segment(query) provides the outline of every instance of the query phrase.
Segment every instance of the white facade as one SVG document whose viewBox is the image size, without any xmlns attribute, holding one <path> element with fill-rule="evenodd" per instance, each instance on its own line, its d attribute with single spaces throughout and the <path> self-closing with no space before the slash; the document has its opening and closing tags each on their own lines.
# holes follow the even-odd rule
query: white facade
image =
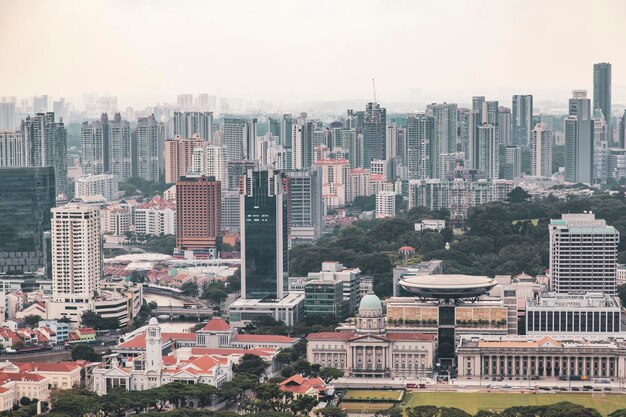
<svg viewBox="0 0 626 417">
<path fill-rule="evenodd" d="M 226 159 L 226 147 L 222 146 L 209 144 L 203 147 L 194 149 L 192 159 L 192 171 L 197 174 L 215 177 L 216 181 L 220 181 L 224 189 L 228 186 L 228 179 Z"/>
<path fill-rule="evenodd" d="M 541 123 L 536 125 L 532 132 L 531 143 L 531 150 L 532 154 L 531 161 L 531 175 L 535 176 L 548 177 L 552 176 L 552 143 L 553 141 L 552 132 L 545 123 Z"/>
<path fill-rule="evenodd" d="M 9 131 L 0 131 L 0 167 L 24 167 L 28 165 L 28 156 L 26 143 L 24 140 L 22 133 Z"/>
<path fill-rule="evenodd" d="M 551 290 L 560 293 L 573 293 L 598 292 L 613 295 L 616 291 L 616 281 L 617 253 L 619 241 L 619 233 L 613 226 L 607 226 L 604 219 L 596 219 L 593 213 L 584 213 L 580 214 L 563 214 L 561 219 L 552 219 L 549 227 L 550 243 L 550 264 Z"/>
<path fill-rule="evenodd" d="M 395 217 L 395 201 L 396 193 L 392 191 L 382 191 L 376 194 L 376 217 L 378 218 Z"/>
<path fill-rule="evenodd" d="M 269 301 L 254 299 L 238 299 L 229 306 L 229 321 L 232 326 L 237 327 L 244 327 L 248 324 L 258 319 L 259 316 L 268 316 L 278 321 L 282 321 L 288 326 L 292 326 L 302 320 L 304 313 L 304 294 L 297 294 L 293 293 L 287 295 L 283 299 L 274 301 Z"/>
<path fill-rule="evenodd" d="M 91 197 L 101 195 L 108 201 L 114 200 L 117 196 L 118 192 L 118 181 L 114 174 L 101 174 L 97 175 L 90 175 L 78 178 L 75 181 L 75 198 L 86 197 Z"/>
<path fill-rule="evenodd" d="M 326 209 L 332 209 L 345 206 L 347 193 L 349 188 L 349 177 L 350 165 L 348 160 L 344 159 L 321 159 L 315 162 L 321 176 L 322 190 L 322 196 Z"/>
<path fill-rule="evenodd" d="M 175 210 L 169 207 L 160 208 L 154 207 L 138 208 L 135 211 L 135 233 L 140 234 L 153 235 L 157 236 L 162 235 L 175 235 L 176 233 L 175 227 L 176 223 L 175 214 Z"/>
</svg>

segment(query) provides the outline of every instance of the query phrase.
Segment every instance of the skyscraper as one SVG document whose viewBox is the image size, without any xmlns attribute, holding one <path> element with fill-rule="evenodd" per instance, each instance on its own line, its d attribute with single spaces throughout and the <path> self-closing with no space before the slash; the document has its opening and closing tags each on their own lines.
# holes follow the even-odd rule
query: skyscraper
<svg viewBox="0 0 626 417">
<path fill-rule="evenodd" d="M 280 144 L 286 148 L 291 148 L 292 144 L 292 126 L 293 122 L 291 114 L 283 114 L 281 119 L 280 132 L 279 136 Z"/>
<path fill-rule="evenodd" d="M 553 219 L 550 224 L 549 231 L 549 259 L 551 290 L 560 293 L 579 293 L 594 292 L 610 294 L 616 294 L 616 277 L 617 255 L 619 240 L 619 232 L 612 226 L 608 226 L 604 219 L 596 219 L 594 214 L 590 213 L 583 214 L 563 214 L 561 219 Z"/>
<path fill-rule="evenodd" d="M 178 135 L 171 139 L 165 140 L 165 182 L 169 184 L 177 182 L 181 176 L 186 176 L 192 165 L 192 158 L 195 148 L 200 148 L 208 143 L 203 140 L 196 133 L 195 138 L 188 138 Z"/>
<path fill-rule="evenodd" d="M 488 179 L 499 179 L 499 151 L 496 138 L 496 127 L 492 124 L 484 123 L 478 127 L 478 144 L 477 148 L 478 152 L 477 157 L 477 169 L 484 172 Z"/>
<path fill-rule="evenodd" d="M 244 119 L 230 118 L 224 118 L 222 132 L 222 144 L 226 146 L 227 152 L 227 161 L 239 161 L 245 159 L 244 146 L 244 131 L 246 123 Z"/>
<path fill-rule="evenodd" d="M 97 208 L 86 205 L 71 204 L 51 209 L 52 216 L 51 225 L 53 300 L 62 303 L 75 303 L 88 304 L 94 297 L 99 289 L 99 285 L 102 272 L 102 256 L 99 213 Z"/>
<path fill-rule="evenodd" d="M 407 166 L 410 179 L 425 179 L 431 177 L 431 147 L 433 142 L 434 128 L 435 123 L 434 118 L 423 114 L 417 114 L 408 116 L 406 140 L 406 157 L 405 166 Z"/>
<path fill-rule="evenodd" d="M 457 141 L 457 105 L 452 103 L 444 103 L 440 104 L 434 103 L 427 106 L 427 115 L 432 117 L 434 122 L 432 138 L 430 146 L 430 154 L 431 178 L 445 178 L 445 173 L 441 166 L 440 154 L 445 154 L 457 152 L 456 139 Z"/>
<path fill-rule="evenodd" d="M 0 101 L 0 130 L 10 130 L 12 131 L 16 129 L 16 121 L 15 102 L 11 101 Z"/>
<path fill-rule="evenodd" d="M 498 112 L 498 131 L 499 143 L 503 145 L 508 146 L 513 145 L 511 133 L 512 127 L 512 120 L 511 109 L 501 106 L 500 105 Z"/>
<path fill-rule="evenodd" d="M 160 137 L 159 127 L 154 114 L 147 117 L 143 117 L 138 119 L 135 133 L 136 137 L 137 157 L 137 176 L 148 181 L 159 181 L 161 153 L 159 141 Z"/>
<path fill-rule="evenodd" d="M 22 167 L 20 168 L 0 168 L 0 272 L 36 272 L 40 267 L 49 266 L 50 260 L 47 255 L 44 233 L 50 231 L 50 210 L 55 206 L 56 198 L 54 167 Z"/>
<path fill-rule="evenodd" d="M 517 146 L 507 146 L 505 149 L 505 162 L 504 167 L 503 178 L 508 180 L 512 180 L 521 176 L 521 147 Z"/>
<path fill-rule="evenodd" d="M 530 137 L 533 126 L 532 118 L 533 116 L 533 95 L 514 95 L 512 99 L 512 144 L 519 146 L 528 146 L 530 143 Z"/>
<path fill-rule="evenodd" d="M 109 171 L 117 177 L 118 181 L 124 182 L 131 178 L 133 173 L 132 158 L 132 146 L 130 122 L 122 119 L 120 113 L 115 113 L 113 121 L 109 122 L 108 132 L 109 156 Z"/>
<path fill-rule="evenodd" d="M 291 138 L 292 152 L 292 169 L 307 169 L 313 164 L 313 123 L 307 119 L 306 113 L 302 113 L 298 118 L 295 124 L 292 125 L 292 134 Z"/>
<path fill-rule="evenodd" d="M 626 110 L 625 108 L 623 115 L 619 118 L 618 131 L 618 144 L 617 144 L 619 148 L 624 149 L 626 146 Z"/>
<path fill-rule="evenodd" d="M 7 130 L 4 131 L 0 130 L 0 167 L 23 167 L 28 166 L 27 149 L 24 138 L 21 132 L 15 132 Z"/>
<path fill-rule="evenodd" d="M 279 300 L 283 298 L 286 293 L 288 281 L 288 239 L 289 233 L 287 200 L 285 199 L 281 175 L 272 170 L 255 170 L 249 169 L 244 177 L 242 193 L 240 197 L 240 210 L 241 220 L 240 225 L 242 258 L 241 263 L 241 298 L 246 299 L 270 299 Z"/>
<path fill-rule="evenodd" d="M 586 91 L 573 91 L 573 98 L 569 100 L 569 115 L 565 120 L 565 180 L 569 182 L 579 182 L 592 184 L 594 180 L 594 158 L 593 123 L 591 119 L 590 108 L 590 100 L 586 98 Z"/>
<path fill-rule="evenodd" d="M 486 104 L 484 96 L 474 96 L 472 99 L 472 108 L 468 116 L 468 137 L 466 155 L 467 164 L 470 169 L 478 169 L 478 127 L 485 123 L 486 123 Z"/>
<path fill-rule="evenodd" d="M 228 188 L 228 174 L 226 158 L 226 148 L 223 146 L 209 144 L 202 147 L 197 147 L 193 149 L 192 160 L 192 173 L 199 174 L 209 177 L 215 177 L 215 180 L 220 182 L 223 190 Z"/>
<path fill-rule="evenodd" d="M 244 139 L 243 137 L 244 151 L 245 159 L 249 159 L 253 160 L 258 158 L 255 151 L 256 151 L 255 143 L 257 135 L 257 118 L 250 118 L 246 120 L 244 128 Z"/>
<path fill-rule="evenodd" d="M 593 94 L 593 112 L 597 109 L 601 109 L 606 121 L 608 137 L 607 138 L 608 141 L 612 146 L 611 111 L 612 67 L 610 63 L 596 63 L 593 68 L 593 85 L 594 89 Z"/>
<path fill-rule="evenodd" d="M 548 177 L 552 175 L 552 145 L 553 143 L 552 132 L 545 123 L 538 123 L 532 131 L 531 148 L 532 155 L 531 158 L 531 175 L 536 176 Z"/>
<path fill-rule="evenodd" d="M 81 158 L 81 167 L 83 175 L 99 175 L 105 172 L 104 166 L 105 164 L 105 129 L 101 120 L 97 120 L 92 122 L 83 122 L 81 126 L 81 147 L 82 151 Z"/>
<path fill-rule="evenodd" d="M 381 107 L 378 103 L 367 103 L 365 113 L 363 127 L 363 168 L 370 168 L 371 159 L 385 159 L 386 131 L 386 109 Z"/>
<path fill-rule="evenodd" d="M 290 170 L 285 172 L 289 186 L 289 208 L 290 238 L 292 241 L 313 241 L 320 238 L 323 227 L 324 209 L 322 195 L 322 185 L 320 172 L 316 169 L 309 170 Z"/>
<path fill-rule="evenodd" d="M 54 113 L 49 112 L 47 113 L 38 113 L 33 116 L 29 116 L 22 122 L 22 130 L 27 147 L 29 165 L 41 167 L 51 166 L 55 168 L 56 189 L 58 194 L 67 194 L 67 132 L 62 122 L 56 122 Z"/>
<path fill-rule="evenodd" d="M 176 185 L 176 247 L 181 250 L 208 250 L 216 248 L 216 240 L 220 233 L 221 225 L 220 209 L 221 205 L 221 184 L 212 177 L 208 177 L 201 175 L 188 175 L 180 178 Z"/>
<path fill-rule="evenodd" d="M 213 112 L 174 112 L 173 123 L 173 135 L 179 135 L 183 138 L 190 139 L 195 133 L 203 140 L 208 141 L 212 141 L 213 131 Z"/>
</svg>

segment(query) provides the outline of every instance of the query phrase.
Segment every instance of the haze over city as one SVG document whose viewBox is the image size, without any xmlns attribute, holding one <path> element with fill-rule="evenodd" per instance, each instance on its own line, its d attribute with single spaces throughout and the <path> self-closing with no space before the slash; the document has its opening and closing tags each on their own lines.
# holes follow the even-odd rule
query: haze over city
<svg viewBox="0 0 626 417">
<path fill-rule="evenodd" d="M 371 79 L 376 77 L 378 100 L 383 103 L 449 101 L 467 103 L 472 95 L 483 94 L 502 100 L 519 93 L 533 94 L 538 101 L 551 100 L 565 103 L 573 88 L 592 89 L 588 68 L 595 62 L 612 62 L 615 102 L 625 101 L 626 55 L 620 52 L 619 42 L 626 38 L 626 5 L 620 1 L 606 1 L 593 8 L 587 1 L 314 1 L 240 1 L 218 2 L 186 1 L 68 1 L 61 4 L 43 1 L 4 1 L 0 7 L 0 51 L 15 64 L 0 67 L 0 90 L 5 95 L 49 94 L 55 97 L 79 98 L 84 92 L 117 95 L 121 106 L 142 106 L 175 99 L 176 94 L 203 92 L 248 100 L 267 100 L 277 103 L 300 103 L 310 101 L 371 100 L 373 96 Z"/>
</svg>

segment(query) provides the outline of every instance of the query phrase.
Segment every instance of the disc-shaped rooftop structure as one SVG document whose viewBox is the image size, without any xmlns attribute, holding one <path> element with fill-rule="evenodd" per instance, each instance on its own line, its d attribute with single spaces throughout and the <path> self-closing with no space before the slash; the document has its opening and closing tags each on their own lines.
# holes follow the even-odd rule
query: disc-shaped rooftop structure
<svg viewBox="0 0 626 417">
<path fill-rule="evenodd" d="M 475 299 L 485 294 L 497 285 L 497 280 L 484 276 L 477 276 L 454 274 L 435 274 L 437 275 L 407 276 L 399 281 L 399 285 L 405 290 L 415 294 L 420 298 L 426 299 L 446 301 L 452 300 Z"/>
</svg>

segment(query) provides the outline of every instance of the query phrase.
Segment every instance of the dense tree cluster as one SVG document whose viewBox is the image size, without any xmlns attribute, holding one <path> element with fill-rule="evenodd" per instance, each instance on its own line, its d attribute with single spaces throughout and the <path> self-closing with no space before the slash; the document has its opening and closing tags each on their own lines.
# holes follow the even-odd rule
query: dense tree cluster
<svg viewBox="0 0 626 417">
<path fill-rule="evenodd" d="M 93 311 L 89 310 L 84 312 L 81 317 L 82 325 L 85 327 L 89 327 L 98 330 L 116 330 L 120 328 L 120 323 L 118 318 L 105 318 L 98 314 Z"/>
<path fill-rule="evenodd" d="M 354 222 L 352 226 L 339 230 L 332 236 L 321 239 L 314 245 L 302 245 L 294 247 L 290 253 L 290 269 L 293 276 L 305 276 L 308 272 L 320 270 L 322 261 L 338 261 L 349 267 L 359 267 L 363 273 L 374 277 L 375 292 L 382 296 L 391 295 L 392 267 L 404 261 L 397 249 L 407 245 L 416 249 L 409 262 L 434 259 L 443 259 L 444 272 L 493 276 L 497 274 L 515 275 L 524 272 L 533 275 L 542 274 L 548 266 L 548 227 L 550 219 L 559 218 L 562 213 L 580 213 L 590 210 L 620 231 L 619 262 L 626 263 L 626 202 L 623 195 L 598 194 L 590 198 L 570 198 L 563 200 L 550 196 L 541 200 L 530 200 L 530 196 L 521 189 L 514 189 L 506 202 L 496 202 L 474 207 L 469 210 L 462 234 L 453 234 L 453 230 L 445 228 L 441 233 L 434 231 L 414 231 L 414 223 L 423 219 L 450 219 L 447 210 L 431 211 L 424 208 L 414 208 L 400 214 L 396 218 Z M 450 250 L 445 249 L 446 243 L 450 243 Z"/>
<path fill-rule="evenodd" d="M 479 411 L 474 417 L 601 417 L 601 415 L 597 410 L 568 402 L 561 402 L 552 405 L 536 406 L 523 406 L 511 407 L 499 412 L 495 412 L 484 410 Z M 407 409 L 405 414 L 409 417 L 472 417 L 472 415 L 462 410 L 452 407 L 438 407 L 425 405 Z M 626 410 L 618 410 L 609 415 L 609 417 L 623 417 Z"/>
</svg>

